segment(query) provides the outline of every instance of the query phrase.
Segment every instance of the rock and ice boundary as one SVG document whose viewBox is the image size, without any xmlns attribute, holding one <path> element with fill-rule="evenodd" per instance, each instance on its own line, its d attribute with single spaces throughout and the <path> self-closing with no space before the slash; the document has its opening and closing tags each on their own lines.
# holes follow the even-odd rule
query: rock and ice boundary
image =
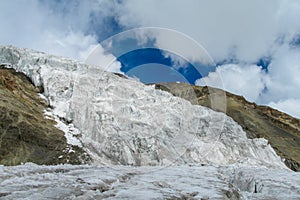
<svg viewBox="0 0 300 200">
<path fill-rule="evenodd" d="M 112 197 L 129 198 L 140 198 L 148 195 L 159 198 L 186 198 L 237 199 L 250 196 L 260 198 L 256 193 L 267 197 L 276 197 L 276 191 L 284 192 L 287 188 L 291 199 L 299 197 L 299 174 L 288 170 L 274 150 L 265 139 L 248 139 L 240 126 L 228 116 L 201 106 L 192 105 L 187 101 L 160 90 L 155 90 L 153 86 L 147 86 L 134 80 L 121 78 L 98 67 L 86 65 L 69 59 L 53 56 L 31 50 L 1 46 L 0 51 L 0 64 L 13 68 L 27 75 L 36 86 L 41 86 L 45 89 L 43 94 L 52 109 L 50 113 L 57 119 L 61 119 L 67 124 L 59 126 L 67 133 L 68 141 L 73 141 L 69 133 L 76 132 L 77 143 L 91 155 L 94 165 L 107 165 L 112 167 L 72 166 L 44 166 L 28 165 L 13 167 L 0 167 L 1 173 L 0 177 L 1 183 L 0 196 L 18 198 L 25 194 L 32 198 L 43 198 L 34 192 L 42 193 L 45 197 L 54 198 L 53 192 L 57 193 L 57 198 L 64 198 L 66 194 L 74 193 L 70 198 L 94 198 Z M 276 176 L 283 177 L 291 177 L 290 181 L 285 182 Z M 144 166 L 138 168 L 112 165 Z M 61 186 L 53 187 L 54 182 L 60 182 Z M 29 189 L 32 193 L 26 193 L 24 188 Z M 268 196 L 270 192 L 274 192 L 272 196 Z M 73 127 L 71 131 L 66 127 Z"/>
<path fill-rule="evenodd" d="M 216 112 L 204 107 L 192 105 L 187 101 L 160 90 L 155 90 L 153 86 L 147 86 L 134 80 L 121 78 L 111 73 L 103 71 L 100 67 L 86 65 L 64 58 L 57 57 L 30 50 L 11 47 L 0 47 L 0 63 L 7 63 L 13 68 L 26 74 L 36 86 L 44 86 L 44 95 L 52 108 L 54 115 L 74 124 L 81 133 L 81 141 L 93 158 L 95 162 L 103 164 L 118 164 L 139 166 L 144 165 L 162 165 L 191 163 L 218 164 L 226 165 L 235 163 L 249 165 L 260 165 L 285 168 L 280 159 L 265 139 L 247 139 L 246 134 L 238 124 L 224 114 Z"/>
</svg>

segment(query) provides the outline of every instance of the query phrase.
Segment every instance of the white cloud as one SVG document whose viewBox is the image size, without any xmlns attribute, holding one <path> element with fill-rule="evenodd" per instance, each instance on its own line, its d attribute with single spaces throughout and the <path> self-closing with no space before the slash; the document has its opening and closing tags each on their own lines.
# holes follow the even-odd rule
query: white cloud
<svg viewBox="0 0 300 200">
<path fill-rule="evenodd" d="M 183 58 L 178 55 L 174 54 L 171 53 L 166 51 L 162 51 L 163 56 L 166 58 L 170 58 L 170 59 L 172 62 L 172 67 L 177 70 L 181 68 L 184 68 L 188 66 L 188 62 Z"/>
<path fill-rule="evenodd" d="M 268 92 L 264 95 L 263 99 L 265 102 L 270 101 L 276 101 L 274 102 L 285 100 L 291 98 L 300 99 L 300 81 L 299 77 L 300 71 L 300 49 L 291 49 L 287 47 L 281 47 L 276 53 L 269 67 L 269 73 L 270 78 L 267 84 Z"/>
<path fill-rule="evenodd" d="M 95 47 L 98 43 L 98 36 L 95 31 L 90 31 L 92 20 L 96 20 L 97 23 L 94 28 L 101 29 L 106 17 L 115 14 L 111 11 L 111 7 L 115 4 L 102 1 L 77 1 L 49 1 L 29 0 L 27 1 L 0 1 L 0 21 L 1 27 L 0 44 L 5 45 L 12 45 L 34 49 L 57 55 L 70 57 L 79 60 L 84 61 L 89 51 Z M 96 19 L 91 19 L 91 14 L 94 14 Z"/>
<path fill-rule="evenodd" d="M 0 21 L 2 33 L 0 35 L 0 43 L 6 45 L 14 45 L 20 47 L 25 47 L 47 52 L 48 53 L 63 56 L 70 57 L 77 60 L 84 61 L 95 48 L 101 49 L 98 44 L 98 35 L 96 35 L 89 30 L 93 20 L 96 20 L 98 27 L 91 28 L 101 28 L 104 18 L 115 13 L 111 11 L 114 4 L 106 1 L 78 1 L 64 2 L 46 1 L 42 2 L 37 0 L 29 0 L 27 1 L 0 1 Z M 110 54 L 106 54 L 102 51 L 97 55 L 101 60 L 90 64 L 101 66 L 106 65 L 108 60 L 115 60 L 114 56 Z M 120 72 L 120 63 L 114 62 L 109 69 L 115 72 Z M 89 16 L 94 13 L 94 19 Z"/>
<path fill-rule="evenodd" d="M 92 50 L 96 47 L 97 43 L 97 40 L 95 36 L 91 35 L 85 35 L 81 32 L 74 32 L 70 31 L 70 32 L 63 33 L 65 32 L 45 32 L 43 35 L 43 41 L 36 41 L 34 45 L 36 45 L 39 47 L 33 48 L 49 53 L 74 58 L 74 59 L 84 61 L 90 52 Z"/>
<path fill-rule="evenodd" d="M 36 40 L 40 40 L 41 29 L 45 29 L 44 25 L 44 21 L 46 21 L 46 15 L 42 15 L 43 9 L 40 7 L 38 2 L 34 0 L 30 0 L 28 1 L 21 1 L 17 2 L 11 1 L 0 1 L 0 6 L 1 10 L 0 15 L 0 21 L 1 27 L 0 42 L 3 44 L 14 44 L 22 46 L 28 46 L 30 41 L 34 43 Z"/>
<path fill-rule="evenodd" d="M 91 51 L 85 61 L 85 63 L 91 65 L 98 66 L 107 71 L 114 72 L 122 74 L 125 74 L 120 70 L 121 68 L 121 63 L 117 61 L 115 56 L 111 54 L 106 52 L 100 44 L 99 44 Z"/>
<path fill-rule="evenodd" d="M 187 60 L 192 63 L 199 62 L 203 63 L 204 64 L 213 64 L 213 60 L 202 46 L 202 45 L 187 35 L 184 34 L 177 31 L 165 29 L 156 29 L 156 31 L 152 31 L 154 36 L 156 40 L 154 45 L 158 48 L 171 52 Z M 178 61 L 175 57 L 175 63 L 181 61 Z"/>
<path fill-rule="evenodd" d="M 236 94 L 242 95 L 250 101 L 256 101 L 259 97 L 265 87 L 266 81 L 268 77 L 264 71 L 259 66 L 253 65 L 243 66 L 232 64 L 217 66 L 216 72 L 210 72 L 208 76 L 200 79 L 196 81 L 196 85 L 209 85 L 213 87 L 217 87 Z M 222 85 L 220 85 L 219 79 L 223 80 L 222 81 Z"/>
<path fill-rule="evenodd" d="M 126 1 L 119 20 L 121 24 L 128 27 L 145 26 L 156 26 L 174 29 L 182 32 L 190 36 L 205 47 L 216 61 L 222 60 L 235 53 L 237 58 L 243 61 L 250 62 L 255 62 L 264 55 L 268 55 L 270 50 L 279 36 L 283 38 L 287 41 L 300 32 L 300 24 L 297 23 L 300 16 L 300 2 L 296 0 L 280 1 L 282 0 L 271 0 L 263 1 L 259 0 L 247 1 L 234 0 L 228 1 L 223 1 L 213 0 L 209 1 L 199 0 L 186 0 L 188 1 L 172 0 L 157 1 L 149 0 L 133 0 Z"/>
</svg>

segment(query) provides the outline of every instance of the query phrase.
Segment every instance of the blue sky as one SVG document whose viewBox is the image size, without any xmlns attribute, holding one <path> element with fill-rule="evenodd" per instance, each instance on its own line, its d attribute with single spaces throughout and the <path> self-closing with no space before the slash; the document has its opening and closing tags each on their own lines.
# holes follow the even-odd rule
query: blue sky
<svg viewBox="0 0 300 200">
<path fill-rule="evenodd" d="M 143 83 L 166 82 L 177 82 L 175 81 L 183 82 L 187 82 L 191 84 L 194 84 L 196 80 L 203 77 L 208 75 L 209 71 L 212 71 L 216 68 L 207 69 L 210 67 L 201 66 L 202 70 L 197 70 L 197 66 L 195 66 L 191 63 L 186 60 L 182 62 L 181 66 L 174 67 L 171 57 L 164 57 L 165 51 L 155 48 L 144 48 L 131 51 L 117 58 L 117 60 L 121 62 L 121 71 L 130 76 L 136 77 L 140 79 Z M 138 71 L 131 71 L 135 68 L 142 65 L 143 65 L 143 70 L 139 69 Z M 173 54 L 174 57 L 178 55 Z M 172 54 L 170 51 L 168 54 Z M 155 65 L 159 63 L 161 65 Z M 146 69 L 150 67 L 152 69 Z"/>
<path fill-rule="evenodd" d="M 153 40 L 149 41 L 156 50 L 149 48 L 136 51 L 129 51 L 121 55 L 113 51 L 104 53 L 104 58 L 109 52 L 120 64 L 115 67 L 131 76 L 140 76 L 140 81 L 154 81 L 157 76 L 160 80 L 171 81 L 184 79 L 191 83 L 200 84 L 204 82 L 213 86 L 217 73 L 222 77 L 224 89 L 237 94 L 245 96 L 248 100 L 273 107 L 300 118 L 300 47 L 300 2 L 296 0 L 269 0 L 263 1 L 259 0 L 247 1 L 233 0 L 227 1 L 209 0 L 167 0 L 163 1 L 155 0 L 128 0 L 124 1 L 104 0 L 88 0 L 84 1 L 76 0 L 69 1 L 65 0 L 14 0 L 10 1 L 0 1 L 0 22 L 1 26 L 0 45 L 12 45 L 40 50 L 48 53 L 65 56 L 84 61 L 98 44 L 104 40 L 131 28 L 144 27 L 160 27 L 174 30 L 185 34 L 205 49 L 216 64 L 213 68 L 204 68 L 194 52 L 179 41 L 157 35 Z M 186 63 L 177 61 L 183 58 L 174 53 L 165 51 L 163 47 L 173 44 L 174 51 L 181 50 L 188 53 L 184 59 Z M 200 77 L 193 69 L 199 67 L 205 69 Z M 135 44 L 137 49 L 144 46 Z M 115 49 L 119 48 L 115 42 Z"/>
</svg>

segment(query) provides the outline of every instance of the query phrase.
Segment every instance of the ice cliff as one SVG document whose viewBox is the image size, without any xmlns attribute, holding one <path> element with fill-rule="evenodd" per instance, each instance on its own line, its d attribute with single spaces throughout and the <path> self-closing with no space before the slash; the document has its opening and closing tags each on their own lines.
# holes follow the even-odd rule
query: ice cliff
<svg viewBox="0 0 300 200">
<path fill-rule="evenodd" d="M 155 90 L 153 86 L 147 86 L 134 80 L 126 79 L 105 71 L 98 67 L 84 64 L 64 58 L 53 56 L 30 50 L 1 46 L 0 51 L 0 65 L 10 67 L 27 75 L 36 86 L 44 86 L 44 95 L 52 109 L 51 113 L 69 125 L 74 125 L 80 132 L 79 139 L 83 147 L 92 157 L 95 163 L 102 164 L 118 164 L 139 166 L 144 165 L 161 165 L 195 163 L 224 165 L 233 164 L 251 166 L 263 166 L 281 168 L 285 168 L 285 166 L 269 144 L 267 140 L 261 139 L 248 139 L 240 126 L 228 116 L 201 106 L 192 105 L 187 101 L 160 90 Z"/>
</svg>

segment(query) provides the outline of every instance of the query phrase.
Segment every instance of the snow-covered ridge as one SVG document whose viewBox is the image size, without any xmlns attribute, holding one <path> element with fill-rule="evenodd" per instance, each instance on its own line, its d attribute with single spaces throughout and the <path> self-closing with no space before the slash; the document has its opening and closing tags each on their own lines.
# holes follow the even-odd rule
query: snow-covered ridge
<svg viewBox="0 0 300 200">
<path fill-rule="evenodd" d="M 246 134 L 238 124 L 225 115 L 200 106 L 191 105 L 188 101 L 175 97 L 168 93 L 155 89 L 151 86 L 147 86 L 134 80 L 121 78 L 94 66 L 89 66 L 69 59 L 48 55 L 35 51 L 10 47 L 0 47 L 0 63 L 8 63 L 16 70 L 24 73 L 32 80 L 35 85 L 44 87 L 44 94 L 53 110 L 54 115 L 72 123 L 80 130 L 82 135 L 81 142 L 94 159 L 95 163 L 108 164 L 143 165 L 162 165 L 192 163 L 212 163 L 220 165 L 234 164 L 285 168 L 285 166 L 265 139 L 247 139 Z"/>
</svg>

